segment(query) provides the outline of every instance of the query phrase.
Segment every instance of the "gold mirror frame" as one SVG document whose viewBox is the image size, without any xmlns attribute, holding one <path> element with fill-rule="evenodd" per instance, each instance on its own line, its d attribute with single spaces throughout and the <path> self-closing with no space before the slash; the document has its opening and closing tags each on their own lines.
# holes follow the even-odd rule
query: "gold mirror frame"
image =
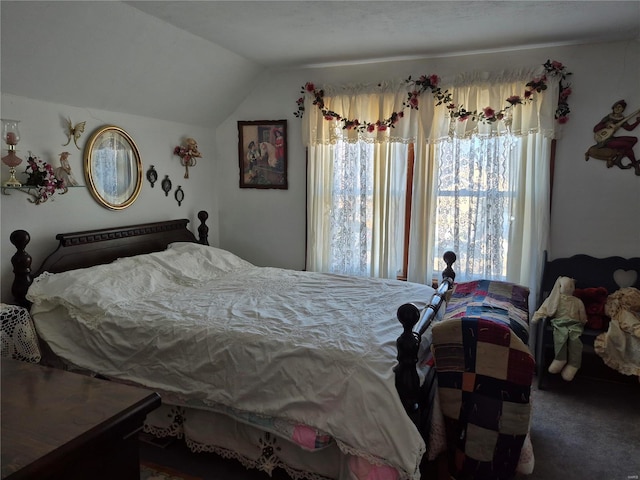
<svg viewBox="0 0 640 480">
<path fill-rule="evenodd" d="M 137 198 L 142 188 L 142 164 L 139 151 L 135 143 L 129 134 L 121 128 L 111 125 L 106 125 L 94 131 L 89 139 L 84 151 L 84 171 L 87 184 L 92 195 L 100 204 L 109 209 L 118 210 L 129 207 Z"/>
</svg>

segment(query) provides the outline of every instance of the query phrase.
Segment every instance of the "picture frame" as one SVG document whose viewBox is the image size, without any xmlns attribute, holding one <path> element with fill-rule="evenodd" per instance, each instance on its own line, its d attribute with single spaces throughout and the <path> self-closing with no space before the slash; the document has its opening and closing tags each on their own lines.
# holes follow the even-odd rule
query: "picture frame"
<svg viewBox="0 0 640 480">
<path fill-rule="evenodd" d="M 287 168 L 287 120 L 238 121 L 239 151 L 240 188 L 275 189 L 288 189 Z"/>
</svg>

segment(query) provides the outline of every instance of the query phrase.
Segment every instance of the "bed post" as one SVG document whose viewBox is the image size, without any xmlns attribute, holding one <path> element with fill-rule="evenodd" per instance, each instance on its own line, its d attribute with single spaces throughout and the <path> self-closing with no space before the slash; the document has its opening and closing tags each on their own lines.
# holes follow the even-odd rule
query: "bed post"
<svg viewBox="0 0 640 480">
<path fill-rule="evenodd" d="M 403 327 L 403 332 L 398 338 L 396 343 L 398 352 L 397 357 L 398 363 L 394 370 L 395 374 L 395 385 L 405 410 L 413 422 L 417 425 L 419 424 L 419 407 L 418 403 L 419 387 L 419 379 L 416 368 L 417 361 L 420 342 L 420 337 L 417 333 L 413 332 L 413 328 L 418 321 L 420 316 L 419 309 L 414 305 L 409 303 L 399 306 L 397 313 L 397 317 Z"/>
<path fill-rule="evenodd" d="M 16 230 L 11 233 L 10 238 L 11 243 L 16 247 L 16 253 L 12 256 L 11 261 L 13 266 L 14 278 L 11 291 L 18 305 L 22 306 L 28 309 L 31 303 L 26 299 L 26 295 L 29 288 L 33 281 L 31 274 L 32 257 L 24 250 L 30 241 L 30 236 L 28 232 L 24 230 Z"/>
<path fill-rule="evenodd" d="M 452 287 L 456 276 L 455 272 L 452 267 L 453 263 L 457 260 L 456 254 L 452 251 L 448 251 L 443 254 L 443 260 L 445 261 L 446 267 L 442 273 L 442 277 L 443 281 L 450 279 L 450 288 Z"/>
<path fill-rule="evenodd" d="M 198 228 L 198 240 L 200 244 L 209 246 L 208 239 L 208 235 L 209 227 L 205 224 L 208 218 L 208 214 L 205 210 L 200 210 L 197 215 L 200 221 L 200 225 Z"/>
<path fill-rule="evenodd" d="M 429 304 L 424 310 L 424 315 L 416 305 L 409 303 L 399 306 L 396 316 L 403 327 L 403 332 L 398 338 L 396 343 L 398 351 L 397 355 L 398 365 L 394 368 L 395 378 L 395 385 L 405 410 L 414 423 L 418 426 L 422 423 L 420 418 L 423 410 L 430 406 L 421 404 L 422 395 L 419 377 L 417 372 L 418 354 L 422 336 L 436 316 L 454 283 L 455 273 L 452 267 L 457 258 L 456 253 L 448 251 L 442 256 L 447 266 L 442 273 L 442 282 L 430 300 Z"/>
</svg>

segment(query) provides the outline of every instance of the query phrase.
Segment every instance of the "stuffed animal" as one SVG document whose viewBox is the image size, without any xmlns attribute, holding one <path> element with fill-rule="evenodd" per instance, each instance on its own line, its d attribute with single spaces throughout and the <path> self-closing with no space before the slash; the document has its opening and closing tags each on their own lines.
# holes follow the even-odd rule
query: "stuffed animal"
<svg viewBox="0 0 640 480">
<path fill-rule="evenodd" d="M 590 287 L 582 289 L 575 288 L 573 295 L 582 300 L 587 314 L 587 322 L 584 327 L 599 330 L 606 330 L 610 320 L 609 316 L 605 312 L 605 306 L 609 294 L 606 288 L 602 287 Z"/>
<path fill-rule="evenodd" d="M 640 290 L 633 287 L 625 287 L 609 295 L 604 311 L 612 318 L 607 332 L 600 335 L 595 339 L 594 348 L 596 352 L 608 366 L 617 370 L 624 375 L 637 375 L 640 381 Z"/>
<path fill-rule="evenodd" d="M 583 302 L 573 295 L 575 288 L 575 280 L 568 277 L 558 277 L 550 294 L 533 316 L 533 322 L 545 317 L 550 318 L 550 322 L 553 327 L 554 349 L 555 357 L 547 370 L 553 374 L 561 373 L 562 378 L 566 381 L 572 381 L 581 365 L 583 345 L 580 337 L 583 332 L 587 317 Z"/>
</svg>

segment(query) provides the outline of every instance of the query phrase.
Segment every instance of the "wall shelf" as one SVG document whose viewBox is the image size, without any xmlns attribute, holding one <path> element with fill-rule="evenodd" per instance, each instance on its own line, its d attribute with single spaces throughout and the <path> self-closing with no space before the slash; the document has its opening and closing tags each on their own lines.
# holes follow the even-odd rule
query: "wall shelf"
<svg viewBox="0 0 640 480">
<path fill-rule="evenodd" d="M 52 195 L 44 199 L 38 197 L 37 193 L 39 187 L 27 185 L 24 185 L 19 187 L 15 186 L 2 186 L 1 191 L 3 195 L 10 195 L 12 191 L 18 191 L 27 194 L 31 198 L 28 198 L 29 202 L 33 203 L 37 205 L 45 202 L 54 195 Z M 68 186 L 61 190 L 56 190 L 55 194 L 66 194 L 70 188 L 85 188 L 85 185 L 76 185 L 74 186 Z"/>
</svg>

